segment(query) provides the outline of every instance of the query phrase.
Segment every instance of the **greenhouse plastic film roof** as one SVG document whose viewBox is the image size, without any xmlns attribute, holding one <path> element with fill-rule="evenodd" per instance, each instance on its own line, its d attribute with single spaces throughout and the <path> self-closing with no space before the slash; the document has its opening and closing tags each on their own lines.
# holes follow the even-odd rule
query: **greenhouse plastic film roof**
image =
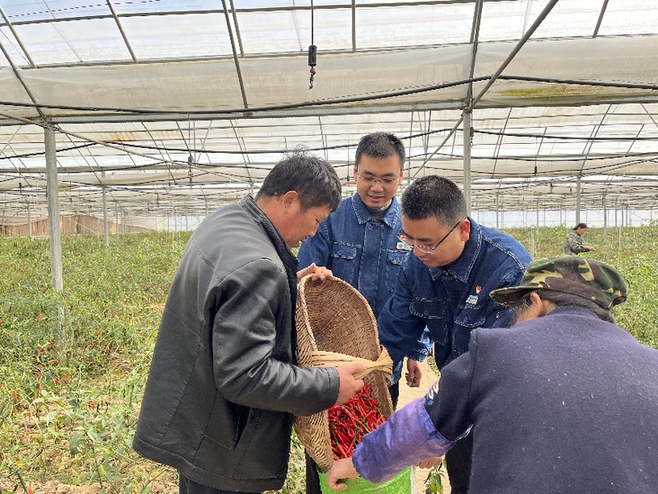
<svg viewBox="0 0 658 494">
<path fill-rule="evenodd" d="M 54 129 L 61 212 L 100 214 L 104 199 L 132 215 L 163 215 L 174 209 L 197 215 L 256 190 L 263 178 L 284 153 L 302 145 L 333 163 L 344 182 L 344 194 L 354 192 L 352 169 L 356 144 L 364 133 L 388 130 L 403 139 L 406 147 L 405 182 L 426 174 L 439 174 L 464 183 L 465 145 L 470 147 L 469 175 L 473 209 L 575 209 L 578 189 L 583 209 L 621 204 L 634 209 L 652 208 L 656 202 L 658 143 L 658 4 L 653 0 L 534 0 L 338 1 L 259 0 L 187 1 L 159 0 L 51 1 L 0 0 L 0 194 L 4 223 L 23 223 L 28 209 L 35 217 L 47 215 L 45 129 Z M 308 46 L 317 45 L 317 62 L 311 88 Z M 470 119 L 471 130 L 464 141 L 464 119 Z"/>
</svg>

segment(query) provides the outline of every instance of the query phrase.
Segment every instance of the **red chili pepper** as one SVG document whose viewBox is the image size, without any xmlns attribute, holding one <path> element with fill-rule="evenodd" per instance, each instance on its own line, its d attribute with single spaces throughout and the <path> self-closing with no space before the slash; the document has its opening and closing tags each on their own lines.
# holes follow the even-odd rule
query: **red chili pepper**
<svg viewBox="0 0 658 494">
<path fill-rule="evenodd" d="M 337 458 L 345 458 L 351 456 L 355 448 L 361 441 L 364 435 L 377 428 L 385 419 L 378 407 L 376 400 L 371 397 L 372 389 L 366 384 L 361 391 L 341 406 L 331 407 L 328 412 L 330 434 L 332 451 Z"/>
<path fill-rule="evenodd" d="M 340 454 L 340 458 L 347 458 L 349 457 L 347 453 L 345 452 L 340 443 L 336 443 L 338 444 L 336 446 Z"/>
</svg>

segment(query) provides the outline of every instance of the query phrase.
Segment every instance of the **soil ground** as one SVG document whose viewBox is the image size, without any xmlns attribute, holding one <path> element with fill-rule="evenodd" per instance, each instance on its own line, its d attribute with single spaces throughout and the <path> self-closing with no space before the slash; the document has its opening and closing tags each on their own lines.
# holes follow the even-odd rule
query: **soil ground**
<svg viewBox="0 0 658 494">
<path fill-rule="evenodd" d="M 400 394 L 398 400 L 398 408 L 416 399 L 425 395 L 427 391 L 438 378 L 432 369 L 428 366 L 426 362 L 422 362 L 423 372 L 420 386 L 416 388 L 408 387 L 403 377 L 400 387 Z M 424 494 L 425 491 L 424 482 L 429 472 L 428 469 L 415 468 L 417 492 L 419 494 Z M 447 476 L 443 476 L 443 482 L 444 494 L 450 494 L 450 486 Z"/>
<path fill-rule="evenodd" d="M 29 482 L 30 489 L 37 494 L 96 494 L 101 490 L 100 485 L 96 484 L 74 485 L 63 484 L 55 481 L 48 481 L 43 483 L 35 482 Z M 153 481 L 150 485 L 150 494 L 170 494 L 178 492 L 178 487 L 176 483 Z M 5 492 L 12 493 L 15 483 L 4 480 L 0 480 L 0 492 Z M 23 494 L 24 490 L 20 488 L 16 492 Z"/>
</svg>

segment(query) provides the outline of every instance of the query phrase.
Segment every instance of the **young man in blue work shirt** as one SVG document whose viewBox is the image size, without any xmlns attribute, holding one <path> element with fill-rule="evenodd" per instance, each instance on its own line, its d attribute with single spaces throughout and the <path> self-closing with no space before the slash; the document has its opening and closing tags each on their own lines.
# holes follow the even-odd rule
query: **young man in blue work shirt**
<svg viewBox="0 0 658 494">
<path fill-rule="evenodd" d="M 410 250 L 397 236 L 401 228 L 401 208 L 395 195 L 402 179 L 405 156 L 404 146 L 400 139 L 389 133 L 373 133 L 362 137 L 357 147 L 354 168 L 357 190 L 354 195 L 343 200 L 338 210 L 331 214 L 319 227 L 315 236 L 307 238 L 299 249 L 300 270 L 313 264 L 330 268 L 334 276 L 350 284 L 364 296 L 376 317 L 392 293 L 400 268 Z M 320 493 L 316 465 L 307 457 L 307 494 Z M 427 335 L 417 343 L 418 352 L 429 353 L 429 340 Z M 395 406 L 398 396 L 398 382 L 391 386 L 391 395 Z M 402 366 L 400 361 L 396 374 L 398 378 Z"/>
<path fill-rule="evenodd" d="M 404 146 L 400 139 L 389 133 L 372 133 L 362 137 L 357 147 L 354 168 L 357 190 L 354 195 L 342 201 L 341 206 L 320 225 L 315 236 L 307 238 L 300 248 L 298 254 L 301 269 L 313 264 L 330 268 L 334 276 L 348 283 L 358 290 L 368 302 L 376 318 L 392 293 L 400 268 L 411 249 L 397 237 L 401 229 L 401 207 L 395 195 L 402 179 L 405 156 Z M 429 336 L 426 332 L 417 344 L 416 351 L 425 355 L 429 353 Z M 400 361 L 391 391 L 394 406 L 397 402 L 398 390 L 397 378 L 401 368 Z"/>
<path fill-rule="evenodd" d="M 331 269 L 334 276 L 352 285 L 365 297 L 376 317 L 392 293 L 400 266 L 409 251 L 397 237 L 401 227 L 401 214 L 400 205 L 395 195 L 402 179 L 405 154 L 403 143 L 394 134 L 374 133 L 362 137 L 356 151 L 354 173 L 357 189 L 354 195 L 343 200 L 338 210 L 320 225 L 315 236 L 307 238 L 300 248 L 298 254 L 301 269 L 314 263 Z"/>
<path fill-rule="evenodd" d="M 518 284 L 531 258 L 526 249 L 517 241 L 506 235 L 478 224 L 467 216 L 466 202 L 461 191 L 454 182 L 440 176 L 427 176 L 417 180 L 406 189 L 402 197 L 402 239 L 414 252 L 403 266 L 397 280 L 394 293 L 379 314 L 378 321 L 380 340 L 396 364 L 407 357 L 408 383 L 412 386 L 419 386 L 422 372 L 418 361 L 427 356 L 417 352 L 417 341 L 427 326 L 434 346 L 434 357 L 439 369 L 463 353 L 467 352 L 471 331 L 478 327 L 508 327 L 514 323 L 515 311 L 492 300 L 488 295 L 493 290 Z M 450 450 L 446 456 L 452 494 L 467 494 L 471 467 L 472 433 Z"/>
</svg>

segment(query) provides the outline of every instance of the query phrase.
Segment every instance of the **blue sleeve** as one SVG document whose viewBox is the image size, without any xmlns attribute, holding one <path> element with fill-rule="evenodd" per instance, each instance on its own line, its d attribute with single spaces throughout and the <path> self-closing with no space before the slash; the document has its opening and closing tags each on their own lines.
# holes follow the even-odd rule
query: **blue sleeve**
<svg viewBox="0 0 658 494">
<path fill-rule="evenodd" d="M 417 341 L 412 351 L 407 353 L 407 357 L 422 362 L 430 355 L 433 344 L 431 340 L 431 335 L 429 329 L 426 327 L 423 331 L 421 338 Z"/>
<path fill-rule="evenodd" d="M 377 483 L 390 479 L 406 468 L 428 458 L 441 456 L 455 443 L 443 437 L 435 428 L 424 406 L 424 398 L 419 398 L 391 415 L 389 419 L 374 431 L 366 435 L 356 449 L 353 456 L 353 463 L 358 473 L 367 480 Z"/>
<path fill-rule="evenodd" d="M 330 223 L 328 219 L 319 226 L 316 234 L 312 237 L 307 237 L 300 247 L 297 256 L 300 262 L 298 269 L 300 270 L 314 263 L 318 266 L 323 266 L 331 269 L 331 247 L 329 239 L 330 237 L 328 229 Z"/>
<path fill-rule="evenodd" d="M 379 330 L 380 343 L 386 348 L 395 364 L 401 361 L 415 350 L 417 350 L 425 327 L 425 320 L 411 314 L 410 309 L 412 295 L 410 291 L 405 267 L 403 267 L 398 274 L 393 295 L 388 300 L 380 312 L 377 322 Z"/>
</svg>

